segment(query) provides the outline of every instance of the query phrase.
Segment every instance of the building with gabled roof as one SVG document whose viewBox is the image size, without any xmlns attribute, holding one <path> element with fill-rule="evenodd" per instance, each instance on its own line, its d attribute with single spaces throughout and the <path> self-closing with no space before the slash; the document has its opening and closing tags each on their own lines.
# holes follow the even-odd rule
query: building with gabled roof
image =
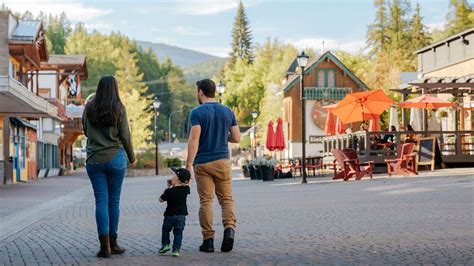
<svg viewBox="0 0 474 266">
<path fill-rule="evenodd" d="M 305 86 L 304 95 L 307 107 L 305 116 L 306 128 L 307 152 L 308 156 L 318 156 L 322 150 L 322 145 L 318 142 L 319 137 L 324 136 L 324 125 L 327 115 L 327 111 L 323 107 L 341 100 L 348 93 L 367 90 L 368 86 L 349 69 L 331 52 L 327 51 L 317 58 L 310 61 L 305 69 L 305 78 L 304 82 Z M 285 120 L 287 127 L 288 152 L 287 156 L 290 158 L 301 156 L 301 134 L 302 126 L 300 76 L 297 72 L 298 70 L 296 59 L 288 68 L 285 81 L 281 89 L 283 91 L 284 99 L 283 104 L 284 106 Z"/>
</svg>

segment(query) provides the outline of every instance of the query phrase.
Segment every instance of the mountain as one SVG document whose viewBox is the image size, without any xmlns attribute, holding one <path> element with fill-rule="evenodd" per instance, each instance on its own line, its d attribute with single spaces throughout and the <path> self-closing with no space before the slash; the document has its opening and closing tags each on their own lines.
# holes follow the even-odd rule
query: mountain
<svg viewBox="0 0 474 266">
<path fill-rule="evenodd" d="M 137 41 L 138 45 L 145 49 L 151 48 L 152 50 L 157 56 L 160 62 L 163 62 L 166 58 L 170 58 L 173 63 L 183 68 L 189 66 L 198 64 L 206 61 L 213 60 L 218 60 L 222 58 L 208 54 L 178 47 L 159 43 L 154 43 L 141 41 Z"/>
<path fill-rule="evenodd" d="M 216 58 L 205 61 L 183 68 L 183 72 L 186 78 L 189 83 L 194 84 L 198 80 L 206 78 L 211 78 L 215 76 L 220 76 L 221 71 L 228 59 L 226 58 Z"/>
</svg>

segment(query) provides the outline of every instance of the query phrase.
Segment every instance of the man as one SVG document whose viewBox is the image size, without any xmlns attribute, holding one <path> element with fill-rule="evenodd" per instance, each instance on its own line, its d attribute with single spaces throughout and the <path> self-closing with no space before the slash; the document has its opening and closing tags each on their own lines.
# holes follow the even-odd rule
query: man
<svg viewBox="0 0 474 266">
<path fill-rule="evenodd" d="M 202 229 L 203 243 L 198 250 L 205 252 L 214 252 L 213 208 L 214 190 L 222 210 L 222 218 L 224 229 L 224 236 L 221 248 L 221 252 L 228 252 L 232 250 L 234 241 L 236 222 L 233 198 L 232 197 L 232 185 L 231 168 L 229 158 L 228 142 L 235 143 L 240 143 L 240 134 L 235 116 L 229 108 L 217 102 L 215 98 L 216 87 L 214 82 L 208 78 L 197 82 L 197 96 L 200 106 L 191 111 L 190 118 L 190 123 L 191 127 L 188 145 L 187 169 L 191 172 L 194 170 L 198 193 L 200 198 L 199 220 Z"/>
</svg>

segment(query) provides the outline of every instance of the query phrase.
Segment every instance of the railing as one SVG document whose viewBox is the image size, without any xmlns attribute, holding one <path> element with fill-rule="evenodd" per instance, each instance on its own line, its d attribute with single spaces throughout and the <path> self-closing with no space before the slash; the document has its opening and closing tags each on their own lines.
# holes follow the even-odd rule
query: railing
<svg viewBox="0 0 474 266">
<path fill-rule="evenodd" d="M 305 98 L 308 100 L 328 100 L 335 101 L 342 100 L 347 94 L 352 92 L 352 88 L 348 87 L 305 87 Z"/>
<path fill-rule="evenodd" d="M 78 118 L 73 118 L 75 119 L 68 119 L 65 124 L 64 131 L 67 132 L 82 132 L 83 129 L 82 124 L 82 119 Z"/>
<path fill-rule="evenodd" d="M 405 141 L 407 134 L 415 135 L 417 138 L 424 137 L 436 137 L 439 144 L 440 151 L 444 161 L 461 162 L 463 159 L 470 158 L 472 163 L 474 158 L 474 131 L 437 131 L 393 132 L 367 132 L 363 131 L 350 134 L 322 137 L 323 156 L 332 156 L 331 152 L 333 148 L 338 149 L 352 148 L 357 150 L 359 155 L 373 159 L 379 158 L 382 163 L 384 159 L 396 157 L 396 147 L 401 143 Z M 390 141 L 381 144 L 380 140 L 386 135 L 391 135 Z"/>
</svg>

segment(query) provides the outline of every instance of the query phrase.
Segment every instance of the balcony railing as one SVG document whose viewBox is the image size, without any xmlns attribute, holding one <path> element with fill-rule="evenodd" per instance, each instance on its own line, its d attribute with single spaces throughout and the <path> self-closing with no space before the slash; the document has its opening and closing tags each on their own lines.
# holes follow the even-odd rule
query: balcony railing
<svg viewBox="0 0 474 266">
<path fill-rule="evenodd" d="M 352 88 L 348 87 L 305 87 L 305 98 L 308 100 L 319 100 L 338 101 L 343 99 L 347 94 L 352 92 Z"/>
<path fill-rule="evenodd" d="M 75 119 L 68 119 L 65 124 L 64 131 L 66 133 L 71 132 L 78 133 L 82 133 L 83 129 L 82 124 L 82 119 L 78 118 L 73 118 Z"/>
</svg>

